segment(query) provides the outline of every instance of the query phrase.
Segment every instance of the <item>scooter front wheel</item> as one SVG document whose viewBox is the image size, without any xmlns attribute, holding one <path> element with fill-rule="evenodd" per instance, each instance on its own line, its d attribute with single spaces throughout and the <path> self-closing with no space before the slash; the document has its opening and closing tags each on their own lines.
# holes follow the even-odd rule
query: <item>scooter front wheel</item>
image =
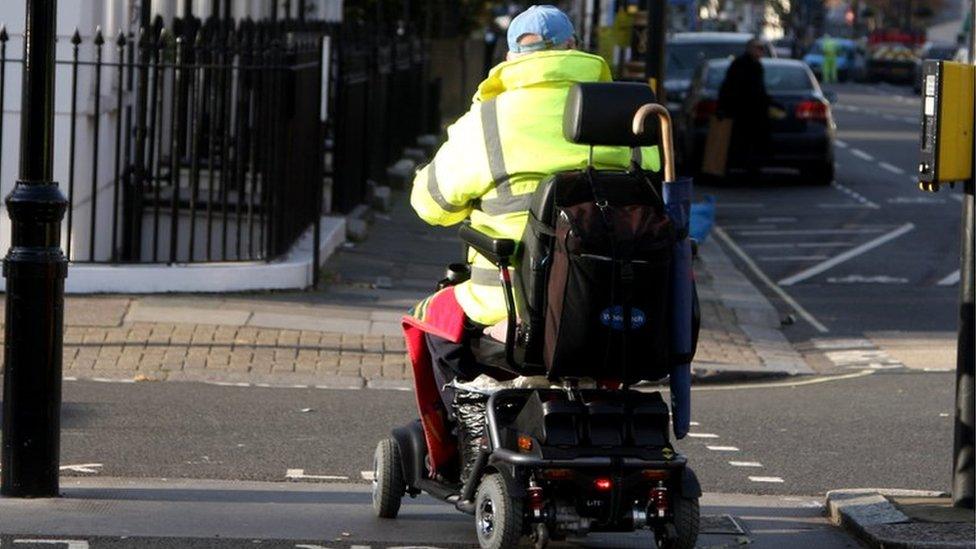
<svg viewBox="0 0 976 549">
<path fill-rule="evenodd" d="M 405 492 L 405 485 L 402 459 L 399 452 L 399 446 L 393 439 L 388 438 L 379 442 L 374 455 L 374 475 L 372 483 L 372 504 L 377 516 L 381 518 L 396 518 Z"/>
<path fill-rule="evenodd" d="M 478 488 L 475 505 L 475 520 L 479 544 L 482 549 L 507 549 L 517 547 L 522 534 L 522 526 L 523 517 L 521 500 L 510 495 L 505 479 L 498 473 L 486 475 L 482 480 Z"/>
</svg>

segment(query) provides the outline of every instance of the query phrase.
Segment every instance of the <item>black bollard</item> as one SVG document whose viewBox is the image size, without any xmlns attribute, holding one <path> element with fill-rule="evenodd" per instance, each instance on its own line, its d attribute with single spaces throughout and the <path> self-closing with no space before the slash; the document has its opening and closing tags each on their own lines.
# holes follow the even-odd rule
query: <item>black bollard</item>
<svg viewBox="0 0 976 549">
<path fill-rule="evenodd" d="M 21 123 L 20 176 L 6 203 L 12 224 L 11 246 L 4 261 L 3 272 L 6 282 L 5 347 L 2 432 L 2 474 L 0 478 L 0 495 L 16 497 L 56 497 L 59 492 L 59 457 L 63 324 L 63 296 L 67 262 L 60 246 L 61 222 L 68 204 L 53 179 L 52 164 L 56 18 L 56 0 L 27 0 L 26 5 Z"/>
</svg>

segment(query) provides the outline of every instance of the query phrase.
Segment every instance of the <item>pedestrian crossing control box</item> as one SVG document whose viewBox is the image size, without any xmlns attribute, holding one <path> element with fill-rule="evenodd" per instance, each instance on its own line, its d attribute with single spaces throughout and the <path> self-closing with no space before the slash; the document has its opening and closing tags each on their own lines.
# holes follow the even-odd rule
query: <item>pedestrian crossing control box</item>
<svg viewBox="0 0 976 549">
<path fill-rule="evenodd" d="M 920 162 L 918 167 L 920 186 L 925 191 L 937 191 L 940 184 L 969 180 L 973 175 L 974 104 L 976 100 L 976 67 L 962 63 L 928 60 L 923 63 L 923 83 Z"/>
</svg>

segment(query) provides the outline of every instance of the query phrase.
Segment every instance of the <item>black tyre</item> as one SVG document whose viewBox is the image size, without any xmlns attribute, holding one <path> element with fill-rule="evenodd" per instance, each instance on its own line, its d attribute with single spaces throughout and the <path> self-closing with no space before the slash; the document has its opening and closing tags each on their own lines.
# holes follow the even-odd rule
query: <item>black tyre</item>
<svg viewBox="0 0 976 549">
<path fill-rule="evenodd" d="M 678 496 L 672 500 L 674 521 L 673 528 L 668 529 L 669 536 L 665 539 L 658 538 L 658 546 L 662 549 L 694 549 L 699 534 L 700 514 L 698 498 L 689 498 Z"/>
<path fill-rule="evenodd" d="M 405 490 L 402 461 L 399 451 L 399 447 L 393 439 L 388 438 L 379 442 L 374 455 L 374 478 L 372 484 L 372 501 L 373 507 L 378 517 L 391 519 L 397 516 Z"/>
<path fill-rule="evenodd" d="M 511 496 L 503 477 L 497 473 L 487 475 L 482 479 L 477 492 L 475 504 L 475 521 L 479 544 L 482 549 L 504 549 L 513 548 L 517 546 L 522 535 L 523 517 L 522 501 Z"/>
<path fill-rule="evenodd" d="M 835 176 L 835 169 L 832 161 L 817 167 L 810 168 L 808 177 L 810 182 L 815 185 L 822 186 L 829 186 L 834 182 Z"/>
</svg>

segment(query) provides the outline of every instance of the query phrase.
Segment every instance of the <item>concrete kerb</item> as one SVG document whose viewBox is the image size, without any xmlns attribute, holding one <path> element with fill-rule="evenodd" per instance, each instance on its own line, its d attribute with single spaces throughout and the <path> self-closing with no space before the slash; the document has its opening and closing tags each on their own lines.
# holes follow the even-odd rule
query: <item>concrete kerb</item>
<svg viewBox="0 0 976 549">
<path fill-rule="evenodd" d="M 952 523 L 915 523 L 887 498 L 900 496 L 919 497 L 945 497 L 945 492 L 929 491 L 867 488 L 863 489 L 830 490 L 826 495 L 826 512 L 833 523 L 847 530 L 870 547 L 889 549 L 923 549 L 972 548 L 976 546 L 971 533 L 958 531 L 959 527 Z"/>
<path fill-rule="evenodd" d="M 797 375 L 815 373 L 781 332 L 779 313 L 769 301 L 734 265 L 731 260 L 715 241 L 711 240 L 702 244 L 699 249 L 699 255 L 712 277 L 712 290 L 710 296 L 718 299 L 722 304 L 733 312 L 740 327 L 749 340 L 751 345 L 763 363 L 767 375 Z M 754 371 L 752 375 L 761 375 L 763 371 Z"/>
</svg>

